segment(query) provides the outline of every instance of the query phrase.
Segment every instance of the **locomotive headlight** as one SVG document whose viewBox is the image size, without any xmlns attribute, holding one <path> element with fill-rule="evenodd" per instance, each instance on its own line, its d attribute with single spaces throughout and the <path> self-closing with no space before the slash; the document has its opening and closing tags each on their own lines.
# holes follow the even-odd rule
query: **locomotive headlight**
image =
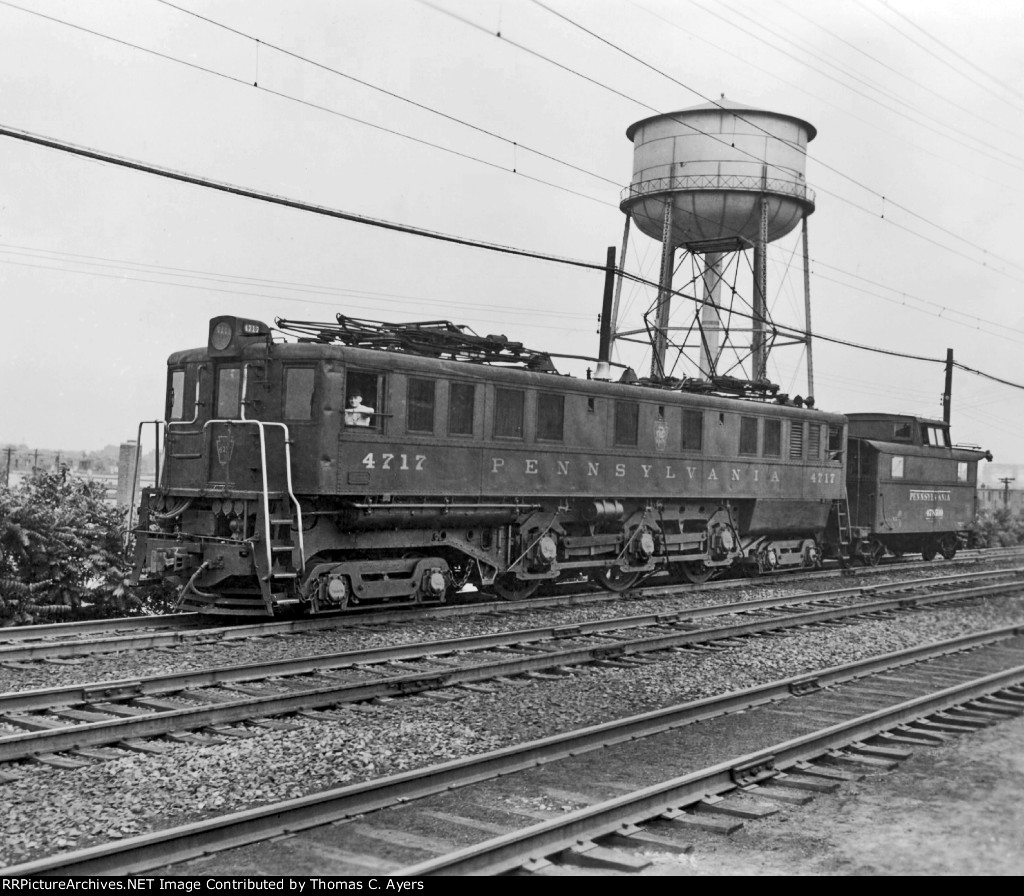
<svg viewBox="0 0 1024 896">
<path fill-rule="evenodd" d="M 210 335 L 210 344 L 212 348 L 219 351 L 227 348 L 230 344 L 233 337 L 233 329 L 230 323 L 226 321 L 221 321 L 215 326 Z"/>
</svg>

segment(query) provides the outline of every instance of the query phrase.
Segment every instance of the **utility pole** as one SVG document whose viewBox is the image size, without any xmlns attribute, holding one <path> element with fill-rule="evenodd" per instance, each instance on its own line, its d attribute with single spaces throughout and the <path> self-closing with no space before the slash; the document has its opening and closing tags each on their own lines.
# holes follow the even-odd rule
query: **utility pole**
<svg viewBox="0 0 1024 896">
<path fill-rule="evenodd" d="M 9 487 L 9 479 L 11 467 L 11 460 L 14 449 L 12 446 L 8 446 L 5 450 L 6 454 L 5 481 L 5 488 Z"/>
<path fill-rule="evenodd" d="M 943 396 L 943 422 L 949 426 L 951 415 L 951 399 L 953 368 L 953 349 L 948 347 L 947 351 L 945 369 L 945 386 Z"/>
<path fill-rule="evenodd" d="M 1009 503 L 1009 484 L 1016 479 L 1012 477 L 999 478 L 1001 479 L 999 481 L 1003 483 L 1003 490 L 1004 508 L 1008 509 Z"/>
</svg>

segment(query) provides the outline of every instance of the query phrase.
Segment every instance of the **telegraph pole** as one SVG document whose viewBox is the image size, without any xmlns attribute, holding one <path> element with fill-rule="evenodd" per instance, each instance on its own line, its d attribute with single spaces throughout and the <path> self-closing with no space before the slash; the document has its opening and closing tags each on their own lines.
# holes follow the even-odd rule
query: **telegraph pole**
<svg viewBox="0 0 1024 896">
<path fill-rule="evenodd" d="M 11 459 L 14 449 L 12 446 L 8 446 L 5 450 L 6 454 L 5 481 L 5 488 L 9 487 L 9 480 L 11 465 Z"/>
<path fill-rule="evenodd" d="M 1003 487 L 1004 508 L 1008 509 L 1009 503 L 1009 484 L 1016 479 L 1012 477 L 999 478 L 999 481 L 1003 483 L 1004 489 Z"/>
<path fill-rule="evenodd" d="M 947 351 L 945 369 L 945 386 L 943 396 L 943 420 L 945 424 L 949 425 L 951 414 L 951 399 L 953 368 L 953 349 L 948 347 Z"/>
</svg>

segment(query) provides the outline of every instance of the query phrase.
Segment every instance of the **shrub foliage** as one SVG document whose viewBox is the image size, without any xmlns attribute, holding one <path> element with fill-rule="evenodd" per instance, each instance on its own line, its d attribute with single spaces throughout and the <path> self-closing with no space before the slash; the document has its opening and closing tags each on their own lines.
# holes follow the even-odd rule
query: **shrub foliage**
<svg viewBox="0 0 1024 896">
<path fill-rule="evenodd" d="M 0 489 L 0 626 L 140 614 L 164 609 L 162 596 L 127 586 L 130 559 L 123 546 L 125 512 L 104 502 L 105 487 L 97 482 L 71 478 L 64 474 L 38 471 L 13 490 Z"/>
</svg>

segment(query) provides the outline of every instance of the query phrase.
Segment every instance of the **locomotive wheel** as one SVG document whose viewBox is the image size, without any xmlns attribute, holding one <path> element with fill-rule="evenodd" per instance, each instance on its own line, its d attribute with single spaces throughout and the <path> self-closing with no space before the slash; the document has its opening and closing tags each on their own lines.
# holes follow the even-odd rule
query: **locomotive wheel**
<svg viewBox="0 0 1024 896">
<path fill-rule="evenodd" d="M 713 574 L 714 570 L 708 567 L 701 561 L 677 563 L 676 566 L 684 579 L 693 584 L 702 584 L 708 581 Z"/>
<path fill-rule="evenodd" d="M 940 539 L 939 546 L 939 550 L 945 560 L 951 560 L 955 557 L 958 547 L 958 541 L 955 535 L 945 535 Z"/>
<path fill-rule="evenodd" d="M 931 545 L 922 550 L 922 559 L 927 562 L 931 561 L 935 558 L 937 551 L 935 545 Z"/>
<path fill-rule="evenodd" d="M 492 586 L 495 593 L 504 600 L 514 601 L 529 598 L 539 588 L 540 580 L 520 580 L 513 574 L 507 573 L 496 578 Z"/>
<path fill-rule="evenodd" d="M 591 580 L 605 590 L 615 593 L 621 593 L 632 587 L 641 578 L 641 572 L 627 573 L 617 566 L 612 566 L 591 572 Z"/>
</svg>

